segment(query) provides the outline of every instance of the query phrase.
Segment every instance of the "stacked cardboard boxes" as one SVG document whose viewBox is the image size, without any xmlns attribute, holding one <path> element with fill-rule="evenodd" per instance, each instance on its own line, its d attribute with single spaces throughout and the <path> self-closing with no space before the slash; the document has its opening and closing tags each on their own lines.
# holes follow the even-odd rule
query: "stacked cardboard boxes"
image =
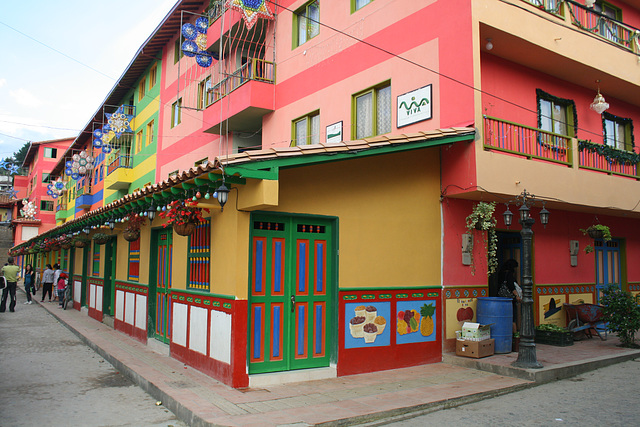
<svg viewBox="0 0 640 427">
<path fill-rule="evenodd" d="M 477 323 L 465 322 L 463 325 L 462 331 L 457 331 L 456 348 L 456 355 L 465 357 L 480 358 L 492 355 L 494 354 L 494 340 L 490 338 L 490 325 L 482 325 Z"/>
</svg>

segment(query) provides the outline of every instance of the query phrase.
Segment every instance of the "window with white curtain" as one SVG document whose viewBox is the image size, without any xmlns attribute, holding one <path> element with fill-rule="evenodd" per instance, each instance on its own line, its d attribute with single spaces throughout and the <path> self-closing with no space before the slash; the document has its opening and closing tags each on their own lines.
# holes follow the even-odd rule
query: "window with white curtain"
<svg viewBox="0 0 640 427">
<path fill-rule="evenodd" d="M 315 112 L 298 119 L 293 122 L 293 127 L 292 146 L 314 144 L 318 144 L 320 141 L 320 129 L 319 112 Z"/>
<path fill-rule="evenodd" d="M 390 82 L 385 83 L 385 84 L 368 89 L 358 94 L 354 95 L 355 121 L 353 128 L 352 137 L 358 139 L 384 134 L 391 131 L 391 91 Z"/>
<path fill-rule="evenodd" d="M 603 129 L 604 143 L 616 149 L 629 151 L 633 150 L 633 145 L 631 128 L 632 124 L 631 119 L 621 118 L 608 113 L 603 113 Z"/>
<path fill-rule="evenodd" d="M 374 0 L 352 0 L 352 12 L 354 12 L 371 3 Z"/>
<path fill-rule="evenodd" d="M 294 23 L 295 33 L 294 35 L 297 39 L 294 44 L 296 46 L 300 46 L 319 34 L 320 24 L 319 26 L 320 18 L 319 1 L 315 0 L 306 4 L 306 5 L 299 9 L 294 14 Z"/>
</svg>

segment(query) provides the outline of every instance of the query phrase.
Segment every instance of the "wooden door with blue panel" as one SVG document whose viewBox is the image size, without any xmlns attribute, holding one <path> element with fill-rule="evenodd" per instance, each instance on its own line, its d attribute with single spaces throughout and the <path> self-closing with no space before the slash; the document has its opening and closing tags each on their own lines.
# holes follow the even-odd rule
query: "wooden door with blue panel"
<svg viewBox="0 0 640 427">
<path fill-rule="evenodd" d="M 173 231 L 170 229 L 152 230 L 152 255 L 150 265 L 150 294 L 149 309 L 150 319 L 154 324 L 149 326 L 149 334 L 162 342 L 169 343 L 171 336 L 171 301 L 170 297 L 171 287 L 172 261 L 172 235 Z"/>
<path fill-rule="evenodd" d="M 249 374 L 329 366 L 331 340 L 333 336 L 330 329 L 333 288 L 333 221 L 328 219 L 308 217 L 266 216 L 255 215 L 251 223 L 251 243 L 249 311 Z"/>
</svg>

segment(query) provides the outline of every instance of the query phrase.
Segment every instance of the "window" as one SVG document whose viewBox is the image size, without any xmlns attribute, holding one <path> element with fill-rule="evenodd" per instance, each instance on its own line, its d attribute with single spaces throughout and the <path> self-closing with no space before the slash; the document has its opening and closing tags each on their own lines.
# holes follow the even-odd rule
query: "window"
<svg viewBox="0 0 640 427">
<path fill-rule="evenodd" d="M 187 270 L 187 289 L 210 291 L 209 279 L 210 275 L 210 252 L 211 230 L 211 223 L 209 217 L 203 221 L 199 222 L 194 232 L 189 237 L 189 242 L 187 256 L 187 261 L 188 265 Z"/>
<path fill-rule="evenodd" d="M 292 146 L 314 144 L 318 144 L 320 141 L 320 130 L 319 113 L 316 112 L 298 119 L 293 122 L 292 131 L 293 129 L 292 142 Z"/>
<path fill-rule="evenodd" d="M 213 87 L 211 77 L 209 76 L 199 84 L 198 95 L 198 109 L 204 109 L 213 103 Z"/>
<path fill-rule="evenodd" d="M 40 205 L 40 210 L 43 211 L 53 211 L 54 209 L 54 205 L 53 201 L 47 200 L 41 200 Z"/>
<path fill-rule="evenodd" d="M 374 0 L 351 0 L 351 11 L 352 13 L 371 3 Z"/>
<path fill-rule="evenodd" d="M 42 177 L 42 182 L 47 184 L 52 182 L 52 178 L 50 174 L 50 173 L 43 172 Z"/>
<path fill-rule="evenodd" d="M 353 116 L 354 124 L 352 132 L 352 138 L 359 139 L 380 135 L 391 131 L 391 90 L 390 83 L 388 82 L 354 95 L 353 100 Z"/>
<path fill-rule="evenodd" d="M 145 142 L 145 146 L 146 146 L 150 145 L 153 141 L 154 137 L 154 120 L 151 120 L 147 125 L 146 127 L 147 131 L 146 141 Z"/>
<path fill-rule="evenodd" d="M 622 10 L 610 4 L 603 2 L 598 2 L 594 5 L 593 10 L 605 16 L 606 18 L 597 20 L 599 21 L 599 33 L 604 37 L 614 42 L 619 43 L 620 41 L 618 35 L 618 25 L 612 20 L 622 21 Z"/>
<path fill-rule="evenodd" d="M 204 158 L 199 160 L 194 163 L 194 167 L 197 167 L 201 165 L 206 165 L 208 162 L 208 157 L 206 157 Z"/>
<path fill-rule="evenodd" d="M 172 104 L 171 117 L 171 128 L 175 127 L 181 123 L 181 108 L 182 100 L 181 98 Z"/>
<path fill-rule="evenodd" d="M 178 37 L 175 42 L 174 47 L 174 64 L 175 64 L 183 57 L 184 53 L 182 52 L 180 40 L 181 40 L 181 37 Z"/>
<path fill-rule="evenodd" d="M 142 147 L 143 135 L 143 131 L 141 130 L 137 132 L 136 137 L 135 149 L 135 153 L 139 153 L 141 151 Z"/>
<path fill-rule="evenodd" d="M 300 46 L 319 34 L 319 1 L 316 0 L 306 4 L 306 5 L 299 9 L 294 14 L 294 47 Z"/>
<path fill-rule="evenodd" d="M 621 150 L 632 151 L 634 145 L 632 129 L 632 119 L 621 118 L 605 112 L 602 117 L 603 121 L 603 131 L 605 144 L 614 148 Z"/>
<path fill-rule="evenodd" d="M 152 89 L 155 85 L 157 81 L 157 64 L 158 63 L 154 64 L 150 70 L 149 75 L 149 89 Z"/>
<path fill-rule="evenodd" d="M 146 91 L 146 78 L 143 77 L 140 81 L 139 83 L 138 94 L 138 101 L 142 101 L 144 99 Z"/>
<path fill-rule="evenodd" d="M 129 243 L 128 268 L 128 280 L 137 282 L 139 281 L 140 261 L 140 237 L 134 241 Z"/>
<path fill-rule="evenodd" d="M 46 158 L 50 158 L 55 159 L 57 156 L 57 149 L 55 148 L 45 147 L 44 150 L 44 157 Z"/>
<path fill-rule="evenodd" d="M 571 100 L 558 98 L 537 89 L 538 105 L 538 115 L 539 119 L 538 127 L 542 130 L 553 133 L 572 137 L 575 136 L 575 129 L 573 125 L 576 121 L 575 114 L 575 103 Z"/>
</svg>

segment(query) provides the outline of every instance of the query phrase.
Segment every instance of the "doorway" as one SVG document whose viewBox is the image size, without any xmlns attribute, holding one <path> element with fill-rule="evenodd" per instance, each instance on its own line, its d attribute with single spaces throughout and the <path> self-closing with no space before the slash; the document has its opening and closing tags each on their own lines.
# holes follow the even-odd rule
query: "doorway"
<svg viewBox="0 0 640 427">
<path fill-rule="evenodd" d="M 165 229 L 156 229 L 152 230 L 151 242 L 151 254 L 149 278 L 150 278 L 149 287 L 150 294 L 149 303 L 149 315 L 148 336 L 152 336 L 160 341 L 166 343 L 170 343 L 171 335 L 171 303 L 170 299 L 171 285 L 172 259 L 172 241 L 173 229 L 169 227 Z"/>
</svg>

